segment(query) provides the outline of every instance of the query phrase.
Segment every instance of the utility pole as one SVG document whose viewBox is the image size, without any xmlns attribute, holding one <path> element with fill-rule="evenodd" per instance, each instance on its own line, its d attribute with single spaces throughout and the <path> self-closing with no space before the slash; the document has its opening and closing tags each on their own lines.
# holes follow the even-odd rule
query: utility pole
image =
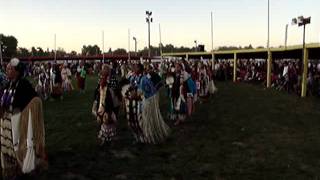
<svg viewBox="0 0 320 180">
<path fill-rule="evenodd" d="M 162 45 L 161 32 L 161 26 L 159 22 L 159 41 L 160 41 L 159 45 L 160 55 L 162 61 Z"/>
<path fill-rule="evenodd" d="M 104 51 L 105 53 L 104 44 L 104 31 L 102 31 L 102 57 L 103 61 L 101 62 L 104 62 L 105 58 L 105 56 Z"/>
<path fill-rule="evenodd" d="M 286 24 L 285 33 L 285 49 L 287 49 L 287 45 L 288 35 L 288 24 Z"/>
<path fill-rule="evenodd" d="M 56 34 L 54 34 L 54 62 L 56 65 L 57 61 L 57 55 L 56 42 Z"/>
</svg>

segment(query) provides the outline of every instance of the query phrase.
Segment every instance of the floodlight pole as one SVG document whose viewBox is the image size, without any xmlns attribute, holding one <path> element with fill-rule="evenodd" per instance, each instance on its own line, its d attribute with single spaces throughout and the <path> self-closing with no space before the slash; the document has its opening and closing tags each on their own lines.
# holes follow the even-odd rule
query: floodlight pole
<svg viewBox="0 0 320 180">
<path fill-rule="evenodd" d="M 303 42 L 302 57 L 303 65 L 302 82 L 301 93 L 301 97 L 305 97 L 307 93 L 307 84 L 308 66 L 308 54 L 309 54 L 305 44 L 305 37 L 306 25 L 311 23 L 311 17 L 307 18 L 302 17 L 304 16 L 300 16 L 297 18 L 292 19 L 292 24 L 294 25 L 298 24 L 299 28 L 301 26 L 303 26 Z"/>
<path fill-rule="evenodd" d="M 150 20 L 148 23 L 148 56 L 150 59 L 151 55 L 150 42 Z"/>
<path fill-rule="evenodd" d="M 307 91 L 307 81 L 308 67 L 308 63 L 307 52 L 305 46 L 305 29 L 306 25 L 304 22 L 303 29 L 303 46 L 302 53 L 303 67 L 302 84 L 301 97 L 306 97 Z"/>
<path fill-rule="evenodd" d="M 148 24 L 148 57 L 151 58 L 151 54 L 150 43 L 150 23 L 152 23 L 152 19 L 151 15 L 152 17 L 152 12 L 150 11 L 146 11 L 146 15 L 147 15 L 146 21 Z"/>
</svg>

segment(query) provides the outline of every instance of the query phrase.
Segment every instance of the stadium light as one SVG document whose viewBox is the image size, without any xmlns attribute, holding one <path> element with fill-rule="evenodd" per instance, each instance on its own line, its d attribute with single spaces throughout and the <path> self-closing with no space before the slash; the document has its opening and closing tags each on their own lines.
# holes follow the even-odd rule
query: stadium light
<svg viewBox="0 0 320 180">
<path fill-rule="evenodd" d="M 302 16 L 298 16 L 300 17 L 294 18 L 292 20 L 292 25 L 296 25 L 300 26 L 298 27 L 303 26 L 303 50 L 305 47 L 305 29 L 306 25 L 311 23 L 311 17 L 305 18 Z"/>
<path fill-rule="evenodd" d="M 150 42 L 150 23 L 154 22 L 153 21 L 153 18 L 150 16 L 152 16 L 152 12 L 150 11 L 146 11 L 146 16 L 147 14 L 146 21 L 148 25 L 148 50 L 149 48 L 148 52 L 148 56 L 150 59 L 151 55 Z"/>
<path fill-rule="evenodd" d="M 307 82 L 308 64 L 308 60 L 306 48 L 305 43 L 305 33 L 306 25 L 311 23 L 311 17 L 305 18 L 302 16 L 298 16 L 300 17 L 294 18 L 292 20 L 292 25 L 304 26 L 303 27 L 303 45 L 302 54 L 303 68 L 302 83 L 302 87 L 301 96 L 304 97 L 306 96 Z"/>
</svg>

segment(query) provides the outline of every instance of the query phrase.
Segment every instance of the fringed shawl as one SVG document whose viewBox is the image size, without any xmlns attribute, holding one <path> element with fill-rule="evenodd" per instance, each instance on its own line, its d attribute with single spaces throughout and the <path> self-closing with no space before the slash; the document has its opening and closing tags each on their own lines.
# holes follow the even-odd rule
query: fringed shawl
<svg viewBox="0 0 320 180">
<path fill-rule="evenodd" d="M 33 141 L 35 153 L 37 159 L 40 160 L 40 163 L 47 163 L 46 161 L 45 140 L 45 135 L 44 122 L 43 115 L 42 102 L 40 98 L 38 97 L 34 97 L 30 102 L 24 109 L 21 113 L 21 117 L 19 130 L 20 134 L 19 143 L 19 147 L 17 152 L 17 158 L 20 165 L 22 166 L 24 158 L 25 158 L 27 150 L 27 143 L 28 125 L 29 111 L 30 111 L 32 115 L 33 137 Z"/>
</svg>

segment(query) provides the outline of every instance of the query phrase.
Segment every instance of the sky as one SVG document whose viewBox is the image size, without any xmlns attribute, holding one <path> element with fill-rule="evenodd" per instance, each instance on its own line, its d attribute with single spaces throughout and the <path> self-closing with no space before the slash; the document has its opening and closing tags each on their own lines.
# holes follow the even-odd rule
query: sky
<svg viewBox="0 0 320 180">
<path fill-rule="evenodd" d="M 54 34 L 56 34 L 57 46 L 69 51 L 73 50 L 80 52 L 83 45 L 96 44 L 102 48 L 102 31 L 104 31 L 105 52 L 109 49 L 123 48 L 128 49 L 129 39 L 128 32 L 130 28 L 130 50 L 134 50 L 133 35 L 138 39 L 138 49 L 142 49 L 148 45 L 147 27 L 145 11 L 148 10 L 152 11 L 153 23 L 151 23 L 151 45 L 158 46 L 159 42 L 159 24 L 161 24 L 161 36 L 163 44 L 172 44 L 176 46 L 184 46 L 193 47 L 195 39 L 200 44 L 204 44 L 207 50 L 211 50 L 211 22 L 210 13 L 213 12 L 213 34 L 214 48 L 221 46 L 247 46 L 251 43 L 254 47 L 267 45 L 267 0 L 0 0 L 0 33 L 15 36 L 18 40 L 18 46 L 30 49 L 33 46 L 54 49 Z M 306 27 L 306 42 L 320 42 L 320 0 L 270 0 L 270 45 L 276 47 L 284 44 L 286 24 L 289 24 L 288 37 L 288 45 L 302 44 L 303 27 L 291 26 L 291 19 L 301 15 L 307 17 L 311 16 L 311 24 Z"/>
</svg>

